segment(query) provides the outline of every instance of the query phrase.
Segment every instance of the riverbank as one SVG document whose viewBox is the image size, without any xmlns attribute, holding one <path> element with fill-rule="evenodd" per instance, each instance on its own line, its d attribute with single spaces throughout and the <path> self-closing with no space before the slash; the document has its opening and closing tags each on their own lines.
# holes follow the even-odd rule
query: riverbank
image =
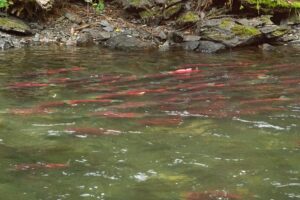
<svg viewBox="0 0 300 200">
<path fill-rule="evenodd" d="M 72 46 L 88 46 L 99 45 L 114 49 L 127 50 L 152 50 L 167 51 L 173 49 L 182 49 L 188 51 L 194 51 L 204 53 L 212 53 L 245 46 L 259 46 L 266 50 L 274 50 L 276 45 L 300 45 L 300 22 L 298 14 L 291 9 L 282 8 L 278 11 L 272 10 L 272 12 L 265 11 L 261 14 L 255 11 L 243 10 L 243 12 L 239 11 L 234 11 L 236 5 L 224 6 L 214 5 L 208 9 L 203 8 L 196 11 L 195 6 L 190 2 L 177 1 L 169 5 L 167 1 L 151 5 L 131 5 L 129 1 L 121 1 L 124 3 L 106 3 L 105 8 L 101 13 L 97 13 L 95 9 L 91 7 L 87 7 L 86 4 L 79 2 L 68 4 L 55 14 L 49 14 L 44 20 L 38 19 L 25 22 L 10 16 L 0 15 L 0 49 L 16 48 L 25 46 L 54 44 Z M 157 8 L 161 8 L 162 4 L 165 5 L 165 9 L 153 11 Z M 143 9 L 147 6 L 153 9 Z M 289 11 L 289 15 L 285 14 Z"/>
</svg>

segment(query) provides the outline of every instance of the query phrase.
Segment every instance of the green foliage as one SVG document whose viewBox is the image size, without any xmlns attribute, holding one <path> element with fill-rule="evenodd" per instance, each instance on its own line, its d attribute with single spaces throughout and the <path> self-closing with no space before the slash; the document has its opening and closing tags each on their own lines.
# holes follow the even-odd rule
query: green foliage
<svg viewBox="0 0 300 200">
<path fill-rule="evenodd" d="M 8 4 L 7 0 L 0 0 L 0 9 L 3 8 L 7 8 L 9 4 Z"/>
<path fill-rule="evenodd" d="M 93 5 L 98 13 L 104 12 L 103 11 L 105 8 L 104 0 L 99 0 L 98 3 L 93 4 Z"/>
</svg>

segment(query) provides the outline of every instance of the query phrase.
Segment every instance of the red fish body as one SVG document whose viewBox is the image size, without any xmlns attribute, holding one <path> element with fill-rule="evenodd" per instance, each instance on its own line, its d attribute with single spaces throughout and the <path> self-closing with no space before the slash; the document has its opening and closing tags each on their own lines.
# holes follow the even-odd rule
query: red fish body
<svg viewBox="0 0 300 200">
<path fill-rule="evenodd" d="M 104 111 L 106 112 L 96 112 L 90 115 L 97 116 L 101 116 L 111 118 L 135 118 L 140 117 L 143 115 L 139 113 L 134 113 L 130 112 L 126 113 L 122 113 L 109 111 Z"/>
<path fill-rule="evenodd" d="M 18 164 L 14 166 L 14 170 L 19 171 L 38 170 L 39 169 L 57 169 L 68 168 L 69 166 L 69 164 L 55 163 L 31 163 L 29 164 Z"/>
</svg>

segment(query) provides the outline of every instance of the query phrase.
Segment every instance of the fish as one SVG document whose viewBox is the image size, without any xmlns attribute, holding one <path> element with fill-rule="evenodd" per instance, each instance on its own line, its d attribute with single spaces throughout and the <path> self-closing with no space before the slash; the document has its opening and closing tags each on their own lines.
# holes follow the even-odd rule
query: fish
<svg viewBox="0 0 300 200">
<path fill-rule="evenodd" d="M 103 111 L 99 112 L 95 112 L 90 115 L 95 116 L 101 116 L 109 118 L 137 118 L 143 116 L 143 115 L 139 113 L 135 113 L 131 112 L 124 113 L 109 111 Z"/>
<path fill-rule="evenodd" d="M 263 103 L 269 103 L 278 102 L 289 101 L 292 99 L 288 98 L 284 98 L 278 97 L 280 98 L 272 98 L 256 99 L 244 100 L 240 101 L 240 104 L 248 104 Z"/>
<path fill-rule="evenodd" d="M 106 130 L 102 128 L 98 128 L 84 127 L 73 127 L 66 129 L 66 133 L 67 132 L 77 135 L 90 135 L 94 136 L 109 135 L 118 135 L 122 132 L 121 131 L 113 130 Z"/>
<path fill-rule="evenodd" d="M 180 125 L 183 121 L 181 117 L 179 116 L 168 116 L 164 117 L 160 117 L 156 118 L 153 117 L 140 120 L 137 122 L 140 124 L 148 126 L 159 126 L 176 125 Z"/>
<path fill-rule="evenodd" d="M 31 88 L 46 87 L 50 85 L 48 83 L 44 83 L 28 82 L 17 82 L 19 83 L 14 83 L 9 85 L 8 88 L 11 89 L 16 89 Z"/>
<path fill-rule="evenodd" d="M 67 168 L 71 165 L 68 163 L 47 163 L 39 162 L 37 163 L 28 163 L 16 164 L 13 169 L 16 171 L 27 171 L 31 170 L 46 169 L 60 169 Z"/>
<path fill-rule="evenodd" d="M 70 105 L 86 104 L 91 103 L 111 103 L 115 101 L 111 99 L 82 99 L 80 100 L 67 100 L 64 102 Z"/>
<path fill-rule="evenodd" d="M 111 108 L 120 109 L 138 108 L 139 108 L 152 105 L 154 103 L 150 102 L 127 102 L 120 104 L 111 106 Z"/>
<path fill-rule="evenodd" d="M 96 99 L 100 99 L 115 98 L 119 97 L 136 96 L 143 96 L 147 91 L 148 90 L 144 90 L 140 89 L 142 90 L 129 90 L 121 92 L 114 93 L 110 94 L 107 94 L 96 96 Z"/>
<path fill-rule="evenodd" d="M 47 109 L 41 108 L 19 108 L 15 109 L 10 109 L 9 108 L 8 113 L 16 115 L 25 115 L 42 114 L 48 114 L 54 112 L 52 111 Z"/>
<path fill-rule="evenodd" d="M 191 73 L 200 72 L 200 70 L 191 68 L 184 68 L 182 69 L 178 69 L 174 71 L 169 71 L 168 74 L 175 75 L 189 74 Z"/>
<path fill-rule="evenodd" d="M 189 192 L 185 194 L 185 200 L 224 200 L 222 199 L 231 200 L 239 200 L 243 198 L 240 195 L 236 194 L 229 193 L 224 191 L 206 191 L 204 192 Z"/>
</svg>

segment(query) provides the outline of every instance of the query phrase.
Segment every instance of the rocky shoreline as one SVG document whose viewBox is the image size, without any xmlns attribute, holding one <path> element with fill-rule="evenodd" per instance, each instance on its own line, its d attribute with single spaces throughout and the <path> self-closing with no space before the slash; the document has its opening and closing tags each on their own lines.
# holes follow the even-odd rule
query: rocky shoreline
<svg viewBox="0 0 300 200">
<path fill-rule="evenodd" d="M 161 23 L 156 22 L 156 18 L 162 19 L 156 16 L 146 20 L 141 17 L 126 17 L 125 10 L 129 8 L 132 10 L 132 6 L 124 3 L 122 8 L 115 5 L 108 5 L 103 13 L 99 14 L 93 11 L 86 11 L 84 4 L 80 4 L 76 5 L 76 12 L 71 8 L 64 10 L 63 14 L 45 22 L 26 22 L 4 14 L 0 14 L 0 49 L 4 50 L 8 49 L 34 45 L 43 45 L 52 44 L 72 46 L 86 46 L 99 45 L 110 48 L 129 51 L 130 50 L 149 50 L 156 49 L 160 51 L 167 51 L 173 49 L 179 49 L 204 53 L 213 53 L 239 47 L 258 45 L 263 45 L 263 50 L 272 50 L 277 45 L 300 45 L 300 23 L 299 16 L 293 19 L 291 16 L 274 20 L 274 15 L 260 15 L 254 16 L 232 15 L 228 14 L 209 17 L 207 13 L 201 17 L 201 13 L 197 15 L 188 10 L 186 4 L 182 15 L 178 14 L 183 8 L 175 9 L 171 15 L 164 14 L 165 22 Z M 172 18 L 175 14 L 178 17 Z M 142 11 L 138 11 L 140 16 Z M 170 7 L 178 4 L 176 3 Z"/>
</svg>

